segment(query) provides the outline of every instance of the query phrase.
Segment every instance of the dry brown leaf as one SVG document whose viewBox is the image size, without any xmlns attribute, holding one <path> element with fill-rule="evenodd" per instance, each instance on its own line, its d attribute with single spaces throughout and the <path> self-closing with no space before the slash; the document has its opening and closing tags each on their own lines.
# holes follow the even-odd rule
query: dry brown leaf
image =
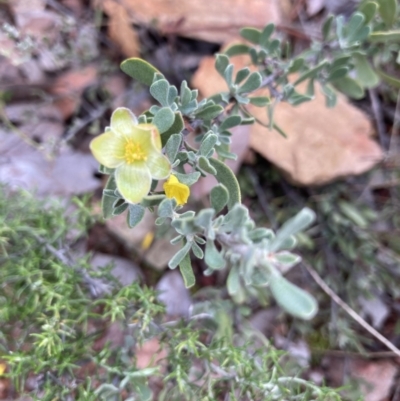
<svg viewBox="0 0 400 401">
<path fill-rule="evenodd" d="M 104 11 L 109 15 L 108 32 L 111 39 L 120 49 L 125 57 L 135 57 L 139 56 L 140 50 L 140 46 L 138 36 L 132 25 L 132 20 L 128 12 L 128 8 L 125 6 L 124 2 L 118 3 L 113 0 L 104 0 L 102 4 Z"/>
<path fill-rule="evenodd" d="M 321 91 L 317 86 L 314 100 L 295 107 L 285 103 L 279 103 L 275 110 L 274 117 L 275 123 L 289 136 L 285 139 L 275 131 L 271 131 L 259 124 L 254 124 L 251 129 L 250 142 L 251 147 L 277 166 L 287 175 L 290 180 L 300 185 L 320 185 L 344 176 L 364 173 L 378 163 L 383 158 L 383 153 L 379 145 L 371 139 L 372 129 L 370 121 L 365 114 L 349 103 L 345 96 L 339 95 L 337 105 L 333 108 L 327 108 Z M 203 60 L 192 81 L 193 86 L 199 89 L 202 96 L 208 97 L 218 92 L 227 90 L 226 84 L 214 68 L 214 58 L 210 57 Z M 267 114 L 265 108 L 259 108 L 252 106 L 247 109 L 258 119 L 267 124 Z M 230 59 L 237 69 L 249 64 L 248 58 L 243 56 Z M 259 96 L 268 94 L 266 89 L 261 89 L 255 94 Z M 305 91 L 304 85 L 298 87 L 300 92 Z"/>
<path fill-rule="evenodd" d="M 139 347 L 137 348 L 136 353 L 137 362 L 136 363 L 138 369 L 144 369 L 150 367 L 158 366 L 160 361 L 166 357 L 167 353 L 165 349 L 160 348 L 160 344 L 158 338 L 152 338 L 144 343 Z"/>
<path fill-rule="evenodd" d="M 343 381 L 348 373 L 353 379 L 357 379 L 359 383 L 361 392 L 364 396 L 364 401 L 384 401 L 389 400 L 391 390 L 395 382 L 398 371 L 398 366 L 390 360 L 383 360 L 373 361 L 357 358 L 350 359 L 346 358 L 326 357 L 323 363 L 327 368 L 327 376 L 333 386 L 340 386 L 344 384 Z"/>
<path fill-rule="evenodd" d="M 61 112 L 65 119 L 69 118 L 74 113 L 80 102 L 81 95 L 85 88 L 95 83 L 97 79 L 97 68 L 93 64 L 81 69 L 68 71 L 58 77 L 54 83 L 51 92 L 56 98 L 54 103 Z"/>
<path fill-rule="evenodd" d="M 132 22 L 147 25 L 154 25 L 163 32 L 219 43 L 223 43 L 237 36 L 240 28 L 247 26 L 263 27 L 270 22 L 279 23 L 281 19 L 280 4 L 279 0 L 220 0 L 216 1 L 188 0 L 155 0 L 151 1 L 135 0 L 119 0 L 119 4 L 127 10 Z M 105 8 L 111 0 L 96 0 L 97 4 Z"/>
</svg>

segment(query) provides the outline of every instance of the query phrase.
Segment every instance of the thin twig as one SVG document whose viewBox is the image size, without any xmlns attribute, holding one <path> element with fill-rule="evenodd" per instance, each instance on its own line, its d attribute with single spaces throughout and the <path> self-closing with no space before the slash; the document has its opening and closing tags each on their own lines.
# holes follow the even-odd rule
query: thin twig
<svg viewBox="0 0 400 401">
<path fill-rule="evenodd" d="M 376 123 L 380 143 L 383 148 L 386 149 L 386 143 L 385 130 L 386 132 L 385 125 L 383 119 L 381 107 L 377 94 L 375 89 L 370 89 L 368 90 L 369 96 L 371 101 L 372 109 Z"/>
<path fill-rule="evenodd" d="M 397 357 L 400 357 L 400 350 L 381 334 L 375 329 L 370 325 L 345 302 L 332 290 L 330 288 L 319 275 L 315 269 L 308 264 L 303 261 L 303 264 L 309 273 L 325 293 L 344 310 L 358 323 L 363 327 L 372 335 L 394 353 L 395 353 Z"/>
</svg>

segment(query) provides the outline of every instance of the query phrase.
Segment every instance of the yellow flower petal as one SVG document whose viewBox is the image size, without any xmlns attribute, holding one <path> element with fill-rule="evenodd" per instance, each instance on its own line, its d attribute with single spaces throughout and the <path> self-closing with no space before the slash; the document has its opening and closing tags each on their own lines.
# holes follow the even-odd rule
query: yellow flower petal
<svg viewBox="0 0 400 401">
<path fill-rule="evenodd" d="M 93 139 L 90 144 L 90 148 L 94 156 L 98 162 L 105 166 L 109 168 L 116 168 L 124 162 L 125 145 L 125 141 L 123 138 L 116 135 L 111 131 L 107 131 L 107 132 L 100 135 Z"/>
<path fill-rule="evenodd" d="M 111 117 L 111 128 L 118 134 L 128 136 L 131 132 L 133 127 L 137 125 L 138 121 L 134 114 L 130 110 L 126 108 L 121 107 L 116 109 L 113 113 Z"/>
<path fill-rule="evenodd" d="M 115 177 L 118 190 L 124 199 L 129 203 L 138 203 L 149 193 L 151 185 L 151 176 L 148 168 L 143 161 L 131 164 L 125 164 L 116 168 Z"/>
<path fill-rule="evenodd" d="M 154 239 L 154 233 L 150 231 L 151 232 L 146 233 L 145 237 L 143 239 L 141 244 L 141 248 L 144 250 L 147 250 L 151 245 Z"/>
<path fill-rule="evenodd" d="M 171 175 L 168 180 L 164 183 L 163 188 L 164 186 L 165 193 L 168 198 L 175 198 L 178 205 L 182 205 L 186 203 L 190 194 L 190 190 L 188 186 L 184 184 L 180 183 L 176 176 Z"/>
<path fill-rule="evenodd" d="M 5 363 L 1 362 L 0 363 L 0 376 L 1 376 L 5 373 L 7 366 Z"/>
<path fill-rule="evenodd" d="M 171 170 L 171 165 L 167 157 L 155 151 L 153 151 L 148 154 L 146 162 L 145 162 L 149 169 L 151 174 L 152 178 L 158 180 L 162 179 L 166 179 L 170 174 Z"/>
</svg>

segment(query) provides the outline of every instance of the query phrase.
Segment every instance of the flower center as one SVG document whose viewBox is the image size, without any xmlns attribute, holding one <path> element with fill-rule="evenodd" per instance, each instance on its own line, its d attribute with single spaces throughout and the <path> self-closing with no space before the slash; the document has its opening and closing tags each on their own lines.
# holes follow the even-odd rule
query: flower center
<svg viewBox="0 0 400 401">
<path fill-rule="evenodd" d="M 125 150 L 124 157 L 125 161 L 127 164 L 131 164 L 136 161 L 143 161 L 147 160 L 147 157 L 140 144 L 134 142 L 130 139 L 126 141 L 125 146 Z"/>
</svg>

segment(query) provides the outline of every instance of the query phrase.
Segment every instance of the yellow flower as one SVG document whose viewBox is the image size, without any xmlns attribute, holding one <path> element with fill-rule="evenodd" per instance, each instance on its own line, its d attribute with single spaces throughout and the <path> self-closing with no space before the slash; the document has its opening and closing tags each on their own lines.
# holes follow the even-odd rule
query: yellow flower
<svg viewBox="0 0 400 401">
<path fill-rule="evenodd" d="M 162 147 L 160 135 L 156 126 L 149 124 L 139 124 L 136 118 L 128 108 L 117 108 L 112 115 L 110 127 L 105 132 L 91 141 L 90 148 L 97 161 L 106 167 L 115 169 L 115 178 L 118 191 L 128 203 L 139 203 L 150 191 L 152 179 L 160 180 L 168 177 L 171 170 L 170 162 L 161 152 Z"/>
<path fill-rule="evenodd" d="M 4 375 L 5 372 L 7 367 L 5 363 L 1 362 L 0 363 L 0 376 Z"/>
<path fill-rule="evenodd" d="M 165 182 L 163 186 L 165 191 L 166 196 L 169 198 L 175 198 L 178 205 L 182 205 L 186 203 L 188 198 L 190 194 L 190 190 L 188 186 L 179 182 L 176 176 L 170 175 L 169 179 Z"/>
</svg>

